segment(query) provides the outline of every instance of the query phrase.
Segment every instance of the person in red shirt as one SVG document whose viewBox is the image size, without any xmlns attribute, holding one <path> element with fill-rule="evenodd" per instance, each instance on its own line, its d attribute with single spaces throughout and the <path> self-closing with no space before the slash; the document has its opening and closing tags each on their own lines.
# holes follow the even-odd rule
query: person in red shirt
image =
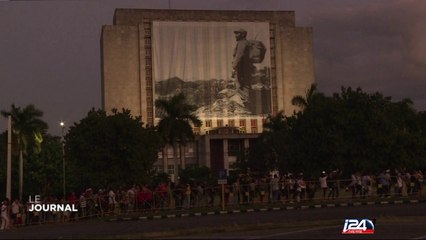
<svg viewBox="0 0 426 240">
<path fill-rule="evenodd" d="M 68 197 L 67 202 L 69 204 L 76 205 L 78 203 L 78 199 L 75 193 L 76 192 L 72 192 Z M 70 219 L 74 219 L 75 217 L 75 212 L 71 212 L 70 217 Z"/>
</svg>

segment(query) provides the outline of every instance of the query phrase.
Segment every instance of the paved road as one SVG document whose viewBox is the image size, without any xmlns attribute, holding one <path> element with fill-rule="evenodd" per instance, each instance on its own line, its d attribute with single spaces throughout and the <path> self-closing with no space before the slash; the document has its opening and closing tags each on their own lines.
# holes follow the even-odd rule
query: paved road
<svg viewBox="0 0 426 240">
<path fill-rule="evenodd" d="M 268 238 L 272 239 L 293 238 L 310 238 L 325 239 L 342 238 L 341 232 L 345 218 L 377 218 L 375 238 L 413 238 L 424 239 L 426 235 L 426 203 L 410 204 L 367 205 L 363 206 L 308 209 L 299 209 L 284 211 L 276 211 L 241 213 L 223 215 L 199 216 L 149 220 L 110 222 L 93 220 L 89 221 L 24 227 L 7 231 L 0 233 L 0 239 L 46 239 L 89 238 L 112 237 L 121 238 L 125 236 L 136 238 L 151 236 L 161 236 L 157 233 L 180 232 L 182 237 L 187 238 L 194 236 L 198 238 L 236 238 L 255 239 Z M 292 226 L 292 228 L 276 228 L 272 230 L 247 231 L 253 226 L 264 224 L 280 224 L 286 226 Z M 246 225 L 250 227 L 243 231 L 233 231 L 233 229 L 243 229 Z M 344 238 L 359 238 L 363 236 L 344 236 Z M 218 235 L 215 231 L 223 231 L 226 233 Z M 195 231 L 200 228 L 204 231 Z M 401 223 L 397 220 L 401 218 Z M 171 235 L 161 235 L 166 237 Z M 208 234 L 199 234 L 203 232 Z M 155 233 L 154 235 L 145 235 Z"/>
<path fill-rule="evenodd" d="M 390 221 L 387 219 L 376 224 L 376 231 L 374 235 L 344 235 L 340 234 L 343 224 L 308 227 L 297 227 L 293 229 L 283 228 L 276 228 L 267 230 L 247 231 L 230 231 L 222 233 L 199 234 L 190 236 L 172 237 L 169 239 L 254 239 L 333 239 L 426 239 L 426 217 L 419 219 L 408 219 L 401 217 L 402 222 L 383 222 L 385 221 Z"/>
</svg>

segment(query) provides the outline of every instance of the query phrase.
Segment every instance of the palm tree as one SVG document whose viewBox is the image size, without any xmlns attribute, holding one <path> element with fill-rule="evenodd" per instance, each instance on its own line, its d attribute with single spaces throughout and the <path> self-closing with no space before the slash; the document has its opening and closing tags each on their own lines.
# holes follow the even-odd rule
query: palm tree
<svg viewBox="0 0 426 240">
<path fill-rule="evenodd" d="M 273 133 L 285 128 L 285 118 L 284 113 L 283 111 L 279 111 L 275 116 L 269 115 L 267 116 L 266 121 L 263 126 L 265 132 L 271 132 Z"/>
<path fill-rule="evenodd" d="M 194 139 L 194 134 L 191 125 L 197 126 L 201 126 L 201 121 L 194 113 L 196 109 L 196 105 L 187 104 L 185 96 L 181 93 L 176 95 L 175 95 L 169 99 L 160 99 L 155 102 L 156 107 L 160 115 L 161 119 L 158 125 L 158 130 L 166 144 L 165 146 L 165 150 L 168 143 L 173 147 L 174 167 L 175 174 L 177 174 L 177 148 L 181 147 L 180 156 L 180 167 L 185 169 L 184 156 L 184 148 L 187 142 Z M 164 153 L 167 151 L 163 151 L 164 164 L 167 164 L 167 157 Z"/>
<path fill-rule="evenodd" d="M 31 145 L 33 148 L 33 152 L 38 153 L 41 151 L 41 143 L 43 140 L 42 136 L 46 131 L 48 127 L 47 123 L 40 119 L 43 115 L 42 111 L 37 109 L 31 104 L 22 109 L 12 104 L 10 111 L 1 111 L 1 114 L 5 117 L 11 116 L 13 124 L 13 133 L 17 140 L 19 151 L 19 199 L 22 200 L 23 186 L 23 172 L 24 156 L 28 154 L 28 150 Z"/>
<path fill-rule="evenodd" d="M 292 100 L 292 104 L 299 107 L 303 110 L 310 106 L 315 99 L 319 96 L 322 96 L 323 94 L 318 92 L 316 84 L 312 84 L 310 88 L 307 90 L 306 95 L 307 96 L 302 96 L 298 95 L 293 97 Z"/>
</svg>

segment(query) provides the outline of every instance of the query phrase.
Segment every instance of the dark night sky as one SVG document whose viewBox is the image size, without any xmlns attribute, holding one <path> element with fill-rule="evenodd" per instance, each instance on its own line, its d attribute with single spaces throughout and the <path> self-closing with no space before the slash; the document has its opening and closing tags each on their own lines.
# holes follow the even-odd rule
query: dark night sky
<svg viewBox="0 0 426 240">
<path fill-rule="evenodd" d="M 0 1 L 0 110 L 9 110 L 12 103 L 22 107 L 31 103 L 44 112 L 44 119 L 49 125 L 49 133 L 60 135 L 59 121 L 63 120 L 69 125 L 82 119 L 92 107 L 101 108 L 100 36 L 102 25 L 112 25 L 114 8 L 192 9 L 225 10 L 291 10 L 296 12 L 296 25 L 301 26 L 311 26 L 314 30 L 314 43 L 316 75 L 316 81 L 320 90 L 328 95 L 334 92 L 340 92 L 341 86 L 361 87 L 364 91 L 371 92 L 378 91 L 396 101 L 409 97 L 417 110 L 426 110 L 426 1 L 422 0 L 252 0 L 165 0 L 140 1 L 130 0 L 44 1 Z M 0 118 L 0 131 L 4 131 L 7 126 L 6 118 Z"/>
</svg>

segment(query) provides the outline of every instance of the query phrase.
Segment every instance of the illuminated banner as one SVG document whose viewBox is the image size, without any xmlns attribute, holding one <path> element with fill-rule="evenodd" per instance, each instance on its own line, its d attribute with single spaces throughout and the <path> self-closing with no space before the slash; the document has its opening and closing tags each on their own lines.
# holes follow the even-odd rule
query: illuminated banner
<svg viewBox="0 0 426 240">
<path fill-rule="evenodd" d="M 200 118 L 244 118 L 264 116 L 271 113 L 270 49 L 269 24 L 265 22 L 185 22 L 153 21 L 153 28 L 152 42 L 153 50 L 153 74 L 155 86 L 154 95 L 156 99 L 168 98 L 178 93 L 183 92 L 187 98 L 188 102 L 197 106 L 197 113 Z"/>
</svg>

